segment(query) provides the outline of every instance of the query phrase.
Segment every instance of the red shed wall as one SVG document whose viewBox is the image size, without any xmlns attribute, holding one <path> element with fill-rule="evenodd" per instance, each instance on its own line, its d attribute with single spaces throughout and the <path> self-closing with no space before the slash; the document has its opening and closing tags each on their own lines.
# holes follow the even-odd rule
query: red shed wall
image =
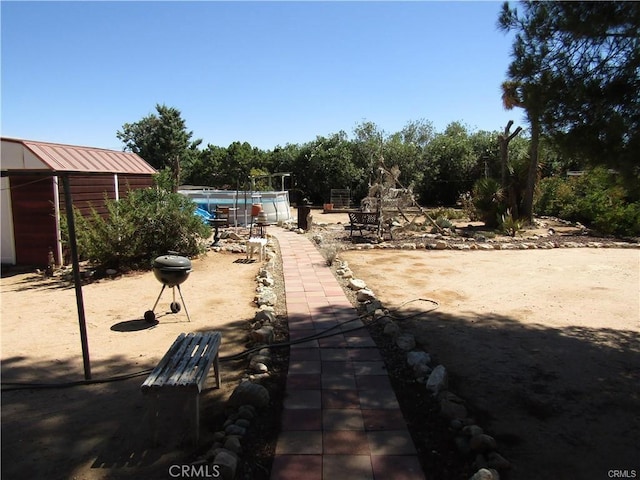
<svg viewBox="0 0 640 480">
<path fill-rule="evenodd" d="M 147 188 L 153 186 L 153 178 L 149 175 L 119 175 L 118 179 L 119 185 L 119 194 L 120 198 L 121 198 L 127 195 L 128 191 L 143 188 Z"/>
<path fill-rule="evenodd" d="M 16 264 L 21 265 L 47 266 L 48 260 L 48 251 L 52 249 L 57 263 L 62 263 L 58 257 L 56 246 L 57 239 L 55 218 L 53 177 L 10 176 L 16 255 Z M 105 198 L 116 199 L 114 175 L 73 175 L 68 178 L 74 206 L 84 215 L 90 214 L 92 207 L 102 215 L 106 215 Z M 151 175 L 127 175 L 119 174 L 118 179 L 119 198 L 123 198 L 130 190 L 149 187 L 153 184 Z M 66 204 L 63 183 L 60 178 L 58 185 L 60 211 L 62 215 L 66 214 Z"/>
<path fill-rule="evenodd" d="M 41 177 L 21 176 L 10 178 L 11 196 L 14 230 L 16 257 L 16 264 L 24 265 L 47 266 L 49 249 L 56 250 L 56 223 L 55 219 L 53 177 Z"/>
<path fill-rule="evenodd" d="M 69 176 L 69 183 L 74 207 L 84 216 L 90 215 L 92 207 L 101 215 L 106 214 L 105 202 L 105 198 L 111 199 L 115 199 L 115 188 L 113 175 L 102 175 L 98 176 L 80 175 Z M 66 214 L 65 194 L 62 179 L 59 182 L 59 195 L 60 209 L 62 214 Z"/>
</svg>

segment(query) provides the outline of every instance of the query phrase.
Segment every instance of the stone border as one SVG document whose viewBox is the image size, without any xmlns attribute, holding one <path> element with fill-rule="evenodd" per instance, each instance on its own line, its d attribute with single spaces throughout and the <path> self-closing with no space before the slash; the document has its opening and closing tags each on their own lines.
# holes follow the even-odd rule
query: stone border
<svg viewBox="0 0 640 480">
<path fill-rule="evenodd" d="M 384 326 L 383 334 L 392 338 L 396 346 L 406 353 L 406 364 L 411 370 L 416 382 L 424 384 L 426 389 L 435 397 L 439 405 L 440 414 L 450 422 L 450 428 L 456 433 L 454 441 L 458 451 L 464 455 L 476 454 L 473 464 L 476 471 L 470 480 L 499 480 L 501 472 L 505 472 L 511 469 L 511 463 L 499 453 L 496 440 L 484 431 L 469 414 L 464 400 L 448 389 L 448 375 L 445 365 L 434 363 L 432 355 L 416 347 L 415 336 L 408 332 L 403 332 L 400 326 L 383 307 L 375 295 L 361 279 L 353 278 L 353 273 L 349 268 L 347 262 L 336 259 L 336 274 L 346 282 L 346 286 L 355 293 L 355 297 L 361 307 L 369 312 L 372 322 L 378 322 Z"/>
<path fill-rule="evenodd" d="M 233 480 L 236 476 L 243 449 L 241 442 L 260 412 L 269 406 L 270 398 L 269 391 L 259 381 L 270 377 L 271 353 L 267 345 L 274 343 L 275 334 L 273 325 L 276 321 L 275 307 L 278 297 L 274 287 L 276 283 L 272 273 L 275 269 L 276 252 L 272 240 L 268 237 L 265 259 L 265 265 L 261 267 L 256 278 L 256 294 L 254 301 L 258 308 L 251 325 L 250 339 L 256 346 L 255 351 L 247 354 L 247 367 L 245 375 L 227 400 L 225 411 L 225 420 L 221 429 L 213 434 L 213 444 L 206 452 L 195 460 L 192 465 L 209 465 L 216 468 L 222 480 Z M 242 239 L 231 234 L 224 239 L 230 243 L 223 246 L 210 247 L 215 253 L 224 250 L 234 253 L 246 253 L 245 245 L 239 243 Z"/>
</svg>

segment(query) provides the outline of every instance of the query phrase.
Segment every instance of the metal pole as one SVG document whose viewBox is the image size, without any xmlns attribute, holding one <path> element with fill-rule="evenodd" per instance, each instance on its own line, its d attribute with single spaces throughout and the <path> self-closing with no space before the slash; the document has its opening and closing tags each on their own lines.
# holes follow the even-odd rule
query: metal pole
<svg viewBox="0 0 640 480">
<path fill-rule="evenodd" d="M 82 291 L 76 236 L 74 216 L 72 198 L 69 183 L 69 179 L 67 175 L 62 175 L 69 235 L 70 251 L 72 259 L 73 274 L 80 331 L 84 368 L 84 372 L 85 380 L 91 380 L 91 370 L 88 345 L 86 324 Z"/>
</svg>

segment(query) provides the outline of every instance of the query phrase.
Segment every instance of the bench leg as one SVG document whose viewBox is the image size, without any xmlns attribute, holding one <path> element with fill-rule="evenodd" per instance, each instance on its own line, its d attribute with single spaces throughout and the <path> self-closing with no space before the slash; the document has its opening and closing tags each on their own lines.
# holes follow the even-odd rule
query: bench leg
<svg viewBox="0 0 640 480">
<path fill-rule="evenodd" d="M 159 406 L 159 402 L 158 395 L 151 394 L 148 398 L 148 425 L 151 443 L 154 447 L 158 445 L 158 426 Z"/>
<path fill-rule="evenodd" d="M 219 354 L 216 353 L 216 355 L 213 363 L 214 371 L 216 382 L 216 387 L 219 389 L 221 386 L 221 379 L 219 365 Z"/>
<path fill-rule="evenodd" d="M 197 447 L 199 443 L 200 418 L 200 405 L 199 398 L 200 396 L 198 391 L 194 395 L 194 423 L 195 421 L 194 428 L 194 443 Z"/>
</svg>

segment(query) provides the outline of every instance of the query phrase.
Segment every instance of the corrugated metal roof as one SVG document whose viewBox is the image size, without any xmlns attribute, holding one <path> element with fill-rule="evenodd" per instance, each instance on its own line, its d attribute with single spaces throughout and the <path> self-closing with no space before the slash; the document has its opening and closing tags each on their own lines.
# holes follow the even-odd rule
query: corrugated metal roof
<svg viewBox="0 0 640 480">
<path fill-rule="evenodd" d="M 2 138 L 4 140 L 17 142 L 22 144 L 54 171 L 61 172 L 111 173 L 124 174 L 153 174 L 157 171 L 138 155 L 133 153 L 89 147 L 59 144 L 27 140 Z"/>
</svg>

